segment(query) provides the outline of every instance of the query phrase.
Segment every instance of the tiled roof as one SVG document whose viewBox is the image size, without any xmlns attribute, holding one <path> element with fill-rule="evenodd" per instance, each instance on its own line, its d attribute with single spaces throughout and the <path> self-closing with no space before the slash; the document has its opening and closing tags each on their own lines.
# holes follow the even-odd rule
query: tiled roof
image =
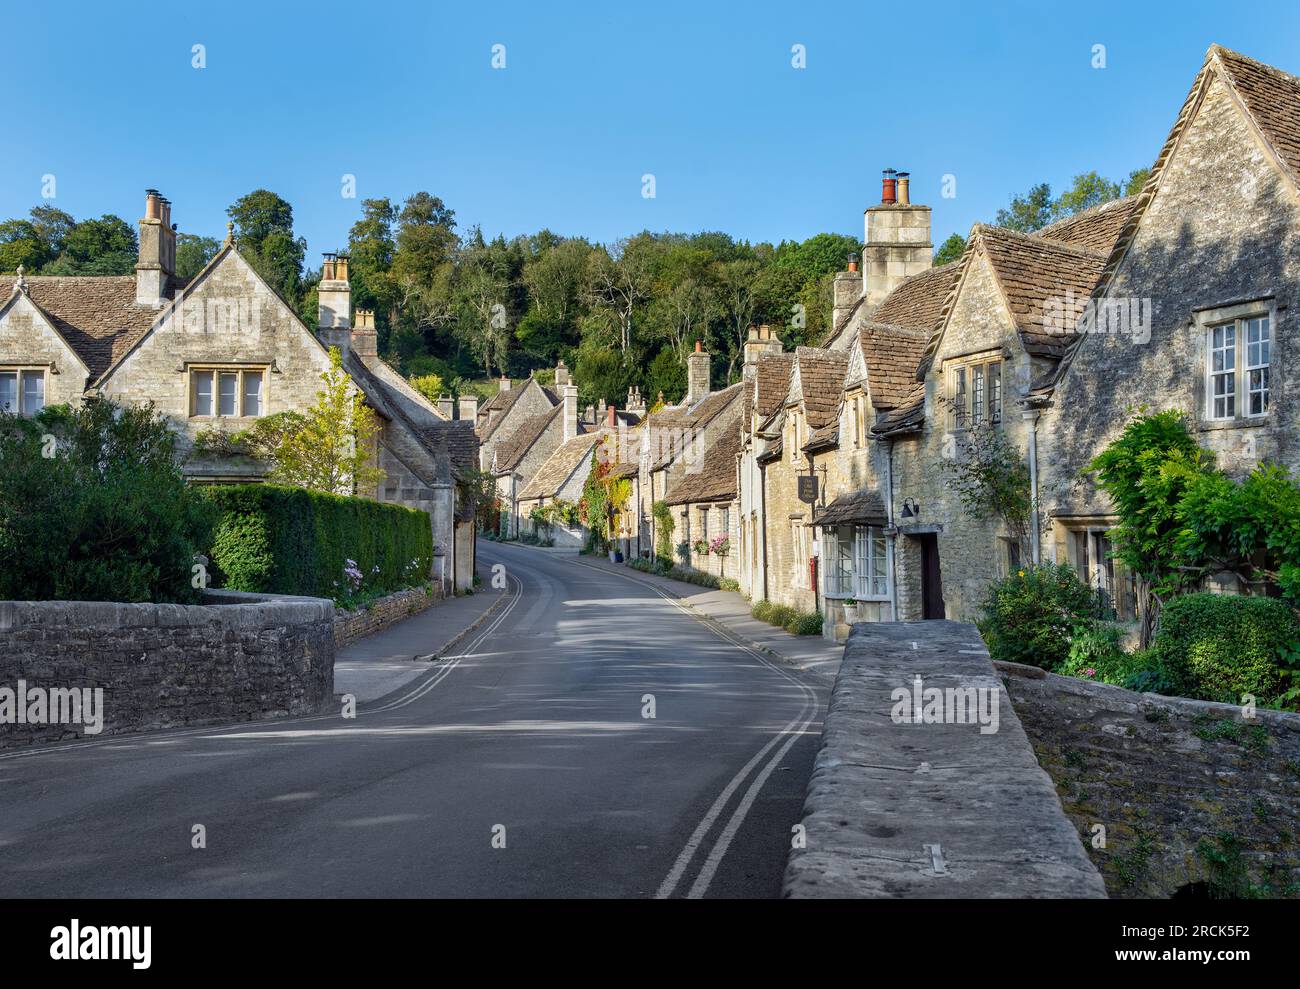
<svg viewBox="0 0 1300 989">
<path fill-rule="evenodd" d="M 786 352 L 781 354 L 763 354 L 759 356 L 754 383 L 756 393 L 755 406 L 758 413 L 762 418 L 770 415 L 780 407 L 788 393 L 790 373 L 793 366 L 794 355 Z"/>
<path fill-rule="evenodd" d="M 535 379 L 530 378 L 503 392 L 499 392 L 485 403 L 480 410 L 496 410 L 497 414 L 483 429 L 480 435 L 480 439 L 485 442 L 492 436 L 500 425 L 507 417 L 515 404 L 526 389 Z M 543 392 L 554 407 L 556 403 L 552 393 L 542 387 Z"/>
<path fill-rule="evenodd" d="M 514 470 L 541 436 L 562 412 L 562 405 L 556 405 L 546 412 L 535 414 L 524 421 L 510 438 L 494 450 L 495 470 L 499 473 L 506 473 Z"/>
<path fill-rule="evenodd" d="M 796 352 L 802 400 L 808 425 L 815 430 L 832 422 L 838 411 L 839 398 L 847 371 L 849 355 L 846 351 L 836 351 L 807 347 L 799 347 Z"/>
<path fill-rule="evenodd" d="M 674 416 L 664 421 L 652 416 L 655 425 L 686 431 L 693 433 L 700 431 L 725 411 L 733 407 L 739 410 L 740 406 L 732 406 L 744 393 L 744 382 L 738 382 L 718 391 L 710 393 L 691 408 L 689 415 L 684 417 Z M 656 471 L 666 468 L 680 455 L 689 438 L 664 446 L 665 451 L 654 463 L 651 470 Z M 652 435 L 651 442 L 652 453 L 656 444 Z"/>
<path fill-rule="evenodd" d="M 572 474 L 591 454 L 592 450 L 600 439 L 602 434 L 594 432 L 577 436 L 561 444 L 547 459 L 519 495 L 520 501 L 555 496 Z"/>
<path fill-rule="evenodd" d="M 1110 251 L 1124 225 L 1133 214 L 1139 198 L 1135 195 L 1098 205 L 1036 231 L 1033 235 L 1070 246 L 1103 253 Z"/>
<path fill-rule="evenodd" d="M 92 380 L 96 379 L 137 342 L 161 314 L 161 310 L 135 305 L 136 279 L 134 275 L 117 276 L 26 276 L 29 299 L 49 317 L 51 323 L 90 370 Z M 0 304 L 7 302 L 12 292 L 15 276 L 0 276 Z"/>
<path fill-rule="evenodd" d="M 1100 276 L 1106 260 L 1106 253 L 1071 247 L 1046 239 L 991 226 L 978 225 L 975 235 L 1001 286 L 1026 350 L 1032 354 L 1060 357 L 1074 334 L 1065 334 L 1046 326 L 1044 320 L 1045 309 L 1052 299 L 1060 306 L 1071 297 L 1080 308 L 1089 297 Z"/>
<path fill-rule="evenodd" d="M 697 470 L 683 472 L 667 490 L 664 500 L 669 504 L 682 504 L 702 502 L 728 501 L 734 499 L 737 493 L 736 459 L 741 447 L 741 432 L 737 429 L 724 429 L 715 441 L 706 449 Z"/>
<path fill-rule="evenodd" d="M 844 524 L 886 524 L 887 518 L 883 502 L 879 494 L 874 491 L 860 491 L 838 496 L 825 508 L 815 512 L 813 521 L 815 525 L 826 526 Z"/>
<path fill-rule="evenodd" d="M 870 395 L 873 407 L 882 410 L 895 408 L 906 399 L 915 386 L 915 372 L 930 336 L 924 331 L 880 323 L 872 320 L 862 322 L 859 332 L 859 341 L 866 362 Z"/>
<path fill-rule="evenodd" d="M 947 298 L 957 279 L 960 269 L 960 262 L 952 262 L 910 277 L 893 290 L 870 315 L 871 321 L 899 326 L 929 333 L 937 328 Z"/>
<path fill-rule="evenodd" d="M 906 398 L 872 427 L 872 432 L 880 436 L 899 435 L 914 432 L 921 428 L 924 421 L 925 387 L 924 383 L 918 383 Z"/>
<path fill-rule="evenodd" d="M 1214 44 L 1207 54 L 1207 60 L 1216 58 L 1262 132 L 1281 160 L 1290 170 L 1294 178 L 1300 181 L 1300 79 L 1275 68 Z"/>
<path fill-rule="evenodd" d="M 823 427 L 812 432 L 802 448 L 806 452 L 813 452 L 823 449 L 833 448 L 838 445 L 839 434 L 838 421 Z"/>
</svg>

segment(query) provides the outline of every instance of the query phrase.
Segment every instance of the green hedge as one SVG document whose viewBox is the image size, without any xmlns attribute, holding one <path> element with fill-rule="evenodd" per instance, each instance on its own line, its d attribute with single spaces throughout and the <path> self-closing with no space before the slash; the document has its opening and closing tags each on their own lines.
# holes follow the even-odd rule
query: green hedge
<svg viewBox="0 0 1300 989">
<path fill-rule="evenodd" d="M 220 514 L 210 551 L 215 586 L 242 591 L 318 596 L 344 600 L 353 594 L 343 570 L 350 559 L 363 576 L 360 592 L 385 592 L 424 583 L 429 577 L 433 549 L 430 516 L 423 511 L 293 487 L 263 484 L 209 486 L 200 489 Z"/>
<path fill-rule="evenodd" d="M 1162 608 L 1159 627 L 1151 652 L 1174 689 L 1182 696 L 1241 704 L 1241 694 L 1252 693 L 1262 700 L 1275 698 L 1285 689 L 1284 658 L 1300 640 L 1300 619 L 1284 601 L 1274 598 L 1195 593 L 1174 598 Z"/>
<path fill-rule="evenodd" d="M 976 624 L 994 660 L 1037 666 L 1050 671 L 1060 670 L 1069 657 L 1073 633 L 1081 623 L 1087 624 L 1103 617 L 1097 598 L 1069 566 L 1046 562 L 1034 567 L 1027 567 L 991 584 Z"/>
</svg>

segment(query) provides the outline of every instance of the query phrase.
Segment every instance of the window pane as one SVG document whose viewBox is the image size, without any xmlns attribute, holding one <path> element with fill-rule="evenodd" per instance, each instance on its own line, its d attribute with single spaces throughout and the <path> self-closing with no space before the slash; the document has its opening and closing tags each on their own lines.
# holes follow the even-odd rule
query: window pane
<svg viewBox="0 0 1300 989">
<path fill-rule="evenodd" d="M 245 372 L 243 382 L 243 416 L 258 416 L 262 414 L 261 405 L 261 395 L 263 378 L 260 372 Z"/>
<path fill-rule="evenodd" d="M 1000 423 L 1001 419 L 1001 362 L 990 363 L 987 370 L 989 403 L 989 421 L 994 424 Z"/>
<path fill-rule="evenodd" d="M 18 409 L 17 372 L 0 372 L 0 412 L 7 413 L 16 413 Z"/>
<path fill-rule="evenodd" d="M 212 412 L 212 405 L 213 395 L 212 391 L 213 375 L 211 371 L 194 372 L 193 381 L 194 409 L 192 414 L 202 416 L 210 416 Z"/>
<path fill-rule="evenodd" d="M 1230 418 L 1236 415 L 1235 401 L 1236 389 L 1236 324 L 1226 324 L 1211 328 L 1211 348 L 1210 357 L 1211 379 L 1211 417 L 1216 418 Z"/>
<path fill-rule="evenodd" d="M 965 368 L 958 368 L 955 372 L 954 403 L 956 425 L 960 428 L 966 424 L 968 411 L 967 380 Z"/>
<path fill-rule="evenodd" d="M 29 415 L 39 412 L 45 406 L 45 376 L 43 371 L 24 371 L 22 375 L 22 413 Z"/>
<path fill-rule="evenodd" d="M 1270 375 L 1269 363 L 1270 349 L 1270 334 L 1268 317 L 1246 320 L 1245 329 L 1246 344 L 1247 392 L 1246 398 L 1247 414 L 1253 416 L 1262 415 L 1268 410 Z"/>
<path fill-rule="evenodd" d="M 981 366 L 972 367 L 973 387 L 973 398 L 972 402 L 973 420 L 976 424 L 983 422 L 985 413 L 985 368 Z"/>
<path fill-rule="evenodd" d="M 236 416 L 236 403 L 238 387 L 238 374 L 233 372 L 224 372 L 219 374 L 219 414 L 223 416 Z"/>
</svg>

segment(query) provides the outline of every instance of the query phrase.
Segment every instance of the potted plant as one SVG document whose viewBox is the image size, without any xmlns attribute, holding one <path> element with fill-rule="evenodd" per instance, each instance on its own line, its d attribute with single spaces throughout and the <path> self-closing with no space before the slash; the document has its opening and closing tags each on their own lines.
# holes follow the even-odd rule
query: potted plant
<svg viewBox="0 0 1300 989">
<path fill-rule="evenodd" d="M 852 625 L 858 621 L 858 605 L 856 600 L 850 598 L 842 601 L 844 612 L 844 619 L 847 624 Z"/>
<path fill-rule="evenodd" d="M 693 543 L 693 548 L 696 555 L 707 555 L 709 551 L 709 544 L 703 539 L 698 539 Z"/>
</svg>

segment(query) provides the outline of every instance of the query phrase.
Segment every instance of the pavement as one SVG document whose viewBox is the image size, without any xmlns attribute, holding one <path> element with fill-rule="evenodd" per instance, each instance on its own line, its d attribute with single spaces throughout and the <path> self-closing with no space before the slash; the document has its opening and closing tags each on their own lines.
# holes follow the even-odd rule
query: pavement
<svg viewBox="0 0 1300 989">
<path fill-rule="evenodd" d="M 777 897 L 820 738 L 826 684 L 744 643 L 638 573 L 580 566 L 576 559 L 483 541 L 478 554 L 486 567 L 501 563 L 509 585 L 498 608 L 469 637 L 445 650 L 426 629 L 443 608 L 410 620 L 343 656 L 343 664 L 409 664 L 411 656 L 440 651 L 423 672 L 348 716 L 342 708 L 315 716 L 210 728 L 174 729 L 0 753 L 0 897 Z"/>
<path fill-rule="evenodd" d="M 505 590 L 490 590 L 490 578 L 483 574 L 482 586 L 474 594 L 445 598 L 418 614 L 394 624 L 379 632 L 355 641 L 335 654 L 335 695 L 351 695 L 358 701 L 373 701 L 390 694 L 430 670 L 430 663 L 452 650 L 490 617 L 505 599 Z"/>
</svg>

